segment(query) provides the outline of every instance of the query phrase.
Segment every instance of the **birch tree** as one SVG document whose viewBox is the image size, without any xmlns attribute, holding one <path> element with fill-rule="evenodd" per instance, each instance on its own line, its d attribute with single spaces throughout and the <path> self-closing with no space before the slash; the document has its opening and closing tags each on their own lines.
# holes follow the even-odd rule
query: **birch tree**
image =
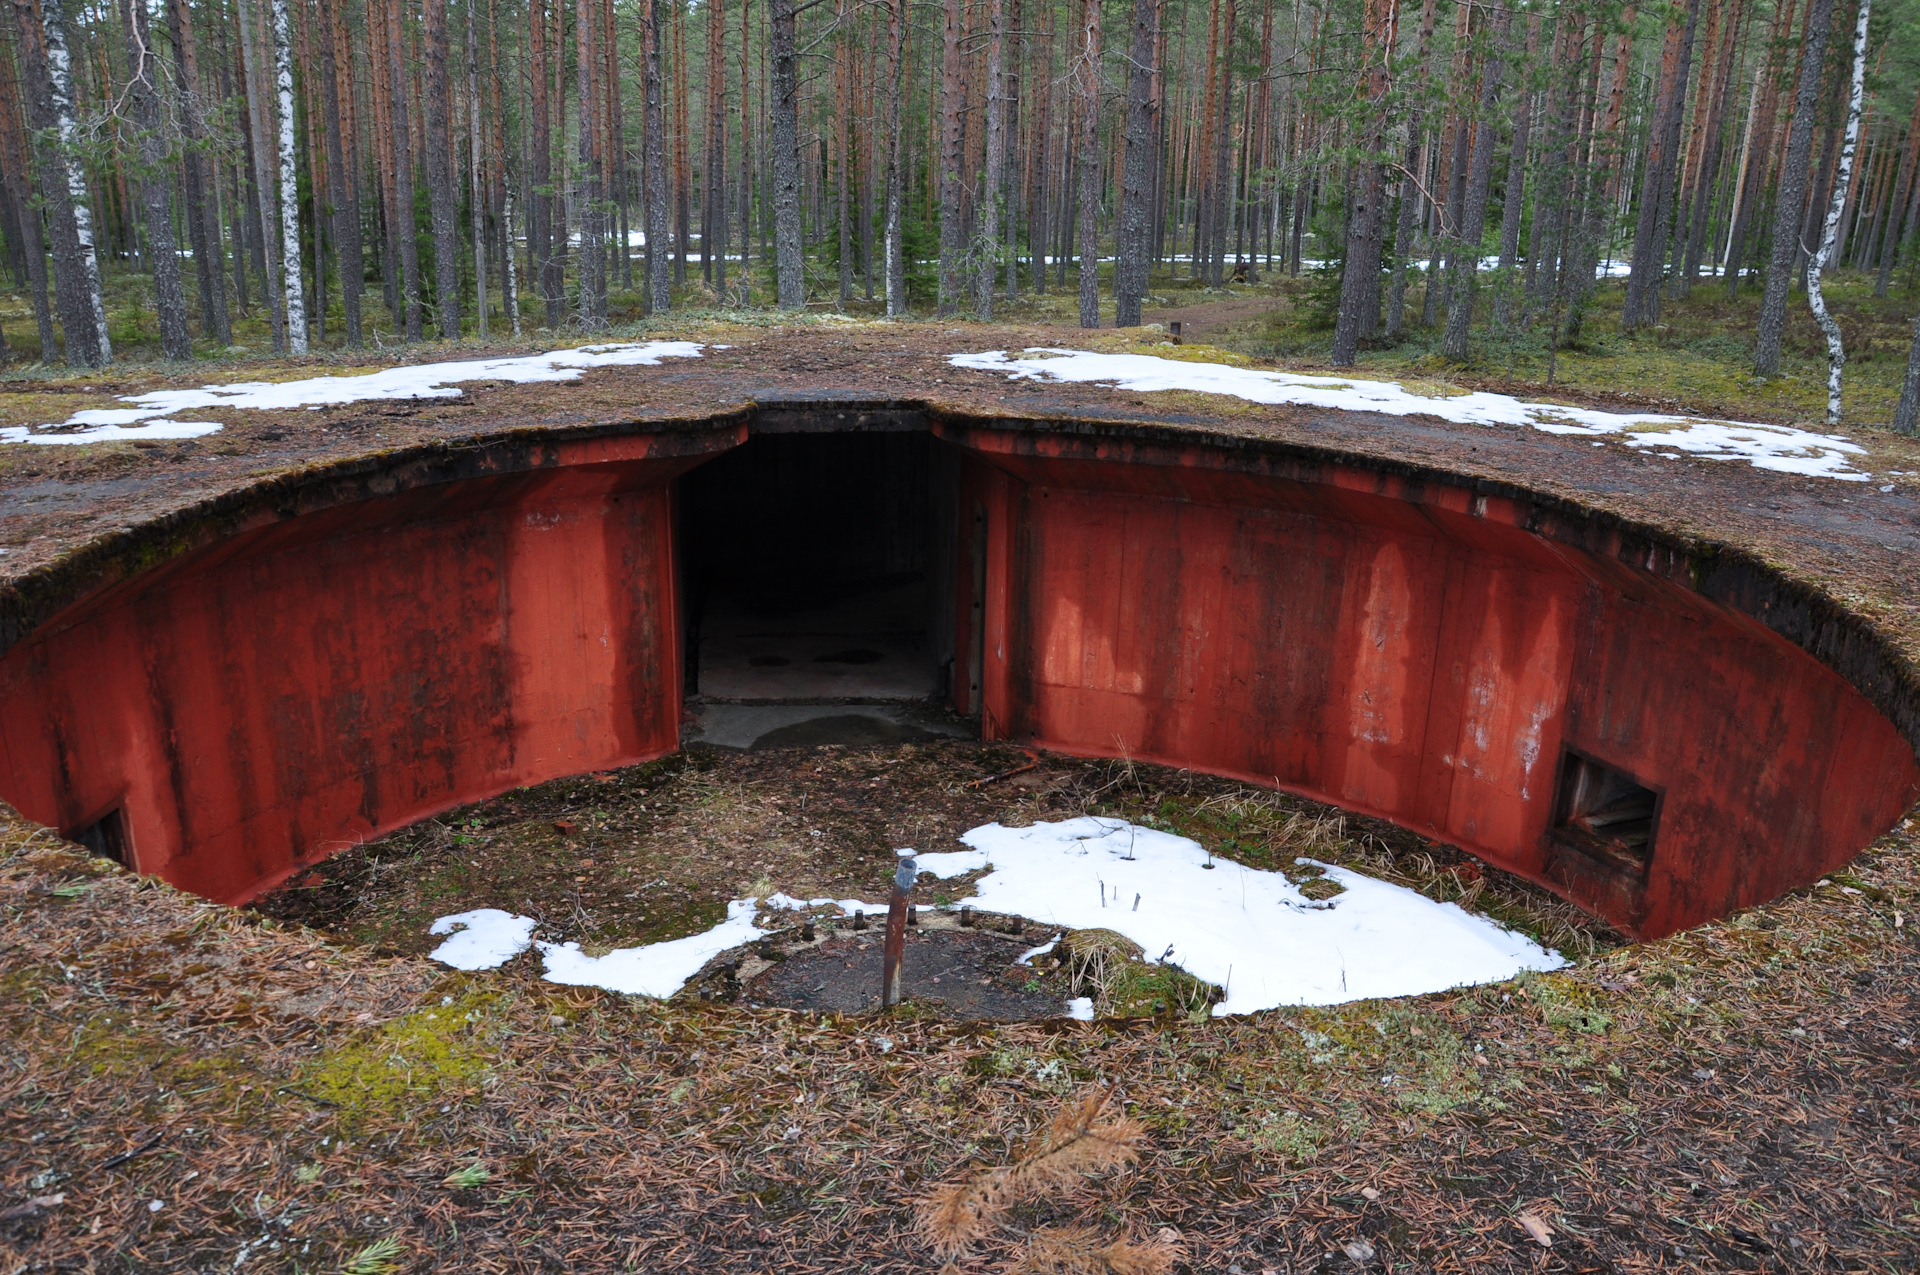
<svg viewBox="0 0 1920 1275">
<path fill-rule="evenodd" d="M 1807 290 L 1810 309 L 1825 335 L 1828 354 L 1827 423 L 1838 424 L 1842 416 L 1842 376 L 1846 359 L 1840 326 L 1826 306 L 1821 279 L 1834 258 L 1842 217 L 1848 203 L 1863 103 L 1866 72 L 1866 46 L 1871 0 L 1859 0 L 1852 64 L 1852 74 L 1842 147 L 1819 248 L 1808 267 Z"/>
</svg>

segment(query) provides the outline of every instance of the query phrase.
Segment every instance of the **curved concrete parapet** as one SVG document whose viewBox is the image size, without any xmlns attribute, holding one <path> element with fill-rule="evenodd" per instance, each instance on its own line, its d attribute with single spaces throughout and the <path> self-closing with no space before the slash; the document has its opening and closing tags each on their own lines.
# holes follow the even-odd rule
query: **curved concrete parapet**
<svg viewBox="0 0 1920 1275">
<path fill-rule="evenodd" d="M 923 428 L 960 452 L 952 534 L 957 706 L 980 715 L 984 735 L 1232 774 L 1383 817 L 1542 882 L 1636 935 L 1656 936 L 1774 896 L 1846 861 L 1920 795 L 1912 671 L 1859 620 L 1757 561 L 1523 490 L 1367 457 L 1194 431 L 1089 422 L 966 419 L 904 404 L 794 404 L 688 426 L 603 428 L 364 459 L 233 493 L 19 581 L 0 616 L 0 795 L 29 817 L 117 849 L 136 867 L 218 900 L 245 900 L 337 849 L 441 810 L 530 782 L 659 756 L 678 747 L 682 686 L 673 480 L 760 429 Z"/>
</svg>

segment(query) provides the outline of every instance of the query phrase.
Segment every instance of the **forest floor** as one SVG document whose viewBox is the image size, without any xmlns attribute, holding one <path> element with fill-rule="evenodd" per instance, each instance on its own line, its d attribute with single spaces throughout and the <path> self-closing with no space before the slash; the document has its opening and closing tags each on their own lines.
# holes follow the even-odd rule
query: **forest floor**
<svg viewBox="0 0 1920 1275">
<path fill-rule="evenodd" d="M 1008 1160 L 1076 1096 L 1101 1089 L 1147 1133 L 1139 1164 L 1025 1204 L 957 1269 L 1010 1270 L 1042 1228 L 1071 1225 L 1178 1246 L 1177 1271 L 1911 1271 L 1920 1260 L 1920 1047 L 1920 823 L 1912 820 L 1816 887 L 1657 943 L 1627 944 L 1528 886 L 1399 831 L 1183 772 L 1043 755 L 1036 770 L 979 788 L 966 785 L 1020 757 L 1003 746 L 940 742 L 885 747 L 692 751 L 659 763 L 549 784 L 432 821 L 336 859 L 255 910 L 220 908 L 79 854 L 20 821 L 0 822 L 0 1266 L 9 1271 L 932 1271 L 942 1266 L 912 1229 L 916 1203 L 936 1185 Z M 725 895 L 758 888 L 875 890 L 892 843 L 937 847 L 972 822 L 1066 817 L 1084 811 L 1119 814 L 1189 834 L 1223 856 L 1269 865 L 1305 850 L 1471 906 L 1564 948 L 1565 970 L 1427 996 L 1217 1018 L 1144 1010 L 1091 1022 L 967 1023 L 914 1002 L 890 1015 L 789 1012 L 680 997 L 661 1001 L 543 983 L 532 959 L 469 975 L 422 958 L 432 915 L 487 903 L 536 912 L 603 944 L 687 932 Z"/>
<path fill-rule="evenodd" d="M 1602 280 L 1577 338 L 1549 351 L 1544 321 L 1527 327 L 1494 325 L 1489 316 L 1497 282 L 1485 276 L 1469 361 L 1449 364 L 1439 356 L 1439 330 L 1418 324 L 1426 289 L 1417 280 L 1407 293 L 1408 333 L 1362 351 L 1358 372 L 1514 393 L 1616 396 L 1744 420 L 1796 425 L 1825 421 L 1827 348 L 1800 289 L 1790 294 L 1780 375 L 1765 381 L 1751 375 L 1752 348 L 1760 303 L 1759 283 L 1750 281 L 1732 298 L 1721 280 L 1703 279 L 1683 298 L 1664 301 L 1660 322 L 1630 333 L 1619 328 L 1625 280 Z M 1155 273 L 1144 318 L 1147 323 L 1183 322 L 1187 338 L 1292 371 L 1327 369 L 1338 277 L 1309 268 L 1297 276 L 1265 271 L 1215 289 L 1197 282 L 1183 265 Z M 1825 281 L 1826 300 L 1842 326 L 1846 351 L 1843 423 L 1853 428 L 1882 426 L 1892 418 L 1920 310 L 1920 269 L 1899 271 L 1886 298 L 1874 297 L 1872 275 L 1838 270 Z M 186 368 L 157 365 L 159 334 L 145 277 L 121 272 L 109 278 L 109 315 L 122 375 L 175 378 Z M 236 345 L 221 350 L 202 340 L 188 376 L 224 380 L 256 370 L 278 380 L 265 315 L 257 305 L 234 321 Z M 640 291 L 616 288 L 608 303 L 612 322 L 622 336 L 644 328 L 718 326 L 753 312 L 718 312 L 690 262 L 690 284 L 676 291 L 677 314 L 646 324 Z M 1074 272 L 1050 280 L 1048 292 L 1036 294 L 1025 276 L 1018 299 L 999 303 L 995 318 L 1004 325 L 1079 328 Z M 69 380 L 65 368 L 37 366 L 38 346 L 25 297 L 0 294 L 0 320 L 11 343 L 13 366 L 0 380 Z M 491 348 L 552 348 L 563 335 L 531 326 L 540 304 L 531 295 L 522 299 L 527 341 L 510 341 L 503 318 L 494 315 Z M 362 299 L 371 348 L 377 353 L 403 354 L 376 289 Z M 314 362 L 347 365 L 368 360 L 337 347 L 344 321 L 333 299 L 328 338 L 317 343 Z M 858 285 L 847 313 L 863 319 L 884 315 L 884 305 Z M 1110 280 L 1103 275 L 1102 325 L 1114 321 Z M 931 306 L 916 300 L 915 314 L 932 319 Z M 815 302 L 810 311 L 831 312 L 831 302 Z M 828 296 L 823 277 L 814 292 Z"/>
</svg>

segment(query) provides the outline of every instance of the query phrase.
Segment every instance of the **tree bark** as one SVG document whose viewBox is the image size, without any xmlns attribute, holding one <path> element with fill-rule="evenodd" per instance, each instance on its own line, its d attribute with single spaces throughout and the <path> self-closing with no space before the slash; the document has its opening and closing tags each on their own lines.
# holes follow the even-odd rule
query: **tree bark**
<svg viewBox="0 0 1920 1275">
<path fill-rule="evenodd" d="M 1534 92 L 1530 83 L 1524 84 L 1516 112 L 1503 194 L 1498 291 L 1494 301 L 1493 318 L 1496 325 L 1505 327 L 1512 313 L 1514 271 L 1518 265 L 1519 243 L 1525 204 L 1526 176 Z M 1526 66 L 1530 72 L 1536 61 L 1539 45 L 1540 17 L 1529 15 Z"/>
<path fill-rule="evenodd" d="M 802 310 L 806 306 L 800 200 L 800 146 L 798 112 L 798 60 L 795 0 L 773 0 L 771 14 L 773 102 L 772 162 L 777 302 L 782 310 Z"/>
<path fill-rule="evenodd" d="M 168 0 L 168 15 L 171 39 L 174 46 L 180 118 L 184 146 L 183 167 L 185 210 L 195 261 L 200 297 L 202 333 L 223 347 L 233 343 L 222 267 L 222 241 L 214 193 L 216 189 L 206 148 L 207 131 L 200 99 L 200 78 L 196 43 L 188 0 Z"/>
<path fill-rule="evenodd" d="M 23 76 L 29 120 L 38 139 L 40 185 L 50 233 L 57 301 L 68 366 L 98 367 L 111 360 L 111 348 L 106 336 L 84 179 L 70 145 L 74 126 L 70 89 L 70 68 L 63 24 L 58 10 L 50 5 L 44 14 L 35 0 L 13 0 L 21 46 Z"/>
<path fill-rule="evenodd" d="M 887 0 L 887 118 L 889 122 L 885 178 L 884 217 L 885 292 L 888 317 L 904 317 L 908 311 L 904 262 L 903 225 L 904 172 L 903 167 L 903 95 L 906 73 L 907 31 L 905 10 L 907 0 Z"/>
<path fill-rule="evenodd" d="M 1100 189 L 1100 158 L 1097 147 L 1097 129 L 1099 108 L 1101 15 L 1100 0 L 1085 0 L 1074 72 L 1078 110 L 1079 220 L 1079 316 L 1081 328 L 1099 327 L 1097 215 Z"/>
<path fill-rule="evenodd" d="M 271 24 L 278 112 L 279 213 L 286 330 L 289 351 L 296 355 L 307 353 L 308 339 L 299 220 L 295 135 L 295 110 L 288 0 L 272 0 Z"/>
<path fill-rule="evenodd" d="M 1463 361 L 1467 358 L 1469 330 L 1476 291 L 1487 207 L 1489 199 L 1496 110 L 1505 66 L 1502 46 L 1508 33 L 1512 11 L 1496 0 L 1489 54 L 1485 61 L 1477 115 L 1474 125 L 1474 141 L 1449 292 L 1447 320 L 1442 343 L 1442 357 L 1451 361 Z"/>
<path fill-rule="evenodd" d="M 1789 284 L 1801 248 L 1799 235 L 1820 84 L 1836 0 L 1810 0 L 1802 46 L 1803 52 L 1785 156 L 1778 181 L 1772 246 L 1759 320 L 1754 368 L 1757 377 L 1770 378 L 1778 373 Z"/>
<path fill-rule="evenodd" d="M 1149 285 L 1149 256 L 1153 209 L 1148 205 L 1154 189 L 1155 137 L 1158 125 L 1156 106 L 1152 93 L 1160 19 L 1160 0 L 1135 0 L 1132 9 L 1123 185 L 1118 222 L 1114 288 L 1117 327 L 1136 327 L 1142 322 L 1142 304 Z"/>
<path fill-rule="evenodd" d="M 484 340 L 488 334 L 487 257 L 481 170 L 483 153 L 481 128 L 477 28 L 477 5 L 475 0 L 468 0 L 467 28 L 470 206 L 470 229 L 474 259 L 476 334 Z"/>
<path fill-rule="evenodd" d="M 938 173 L 939 221 L 939 263 L 937 313 L 943 317 L 957 314 L 962 287 L 960 258 L 965 246 L 962 234 L 961 203 L 962 166 L 965 162 L 962 117 L 963 84 L 961 54 L 963 0 L 942 0 L 942 45 Z"/>
<path fill-rule="evenodd" d="M 1378 154 L 1383 146 L 1387 101 L 1391 86 L 1393 50 L 1397 41 L 1397 0 L 1368 0 L 1363 11 L 1362 47 L 1364 62 L 1362 71 L 1363 117 L 1360 129 L 1362 154 L 1349 211 L 1340 294 L 1330 362 L 1335 366 L 1352 366 L 1356 359 L 1360 341 L 1373 335 L 1371 328 L 1378 311 L 1379 273 L 1384 245 L 1386 192 L 1385 171 Z"/>
<path fill-rule="evenodd" d="M 40 348 L 39 362 L 50 363 L 56 355 L 57 341 L 52 317 L 41 209 L 36 205 L 28 175 L 32 168 L 32 142 L 25 129 L 26 114 L 9 49 L 0 49 L 0 181 L 3 181 L 12 222 L 25 262 Z"/>
<path fill-rule="evenodd" d="M 344 145 L 345 125 L 339 88 L 340 53 L 344 45 L 349 91 L 352 86 L 351 45 L 343 40 L 333 0 L 320 0 L 319 13 L 322 47 L 319 55 L 327 124 L 325 131 L 328 163 L 337 184 L 333 202 L 334 244 L 341 287 L 347 346 L 359 349 L 363 340 L 361 303 L 365 274 L 361 233 L 357 166 L 352 163 Z"/>
<path fill-rule="evenodd" d="M 1004 88 L 1004 50 L 1006 30 L 1005 0 L 989 0 L 986 104 L 985 171 L 980 190 L 979 224 L 973 252 L 975 271 L 975 309 L 982 322 L 992 320 L 999 248 L 1000 221 L 1005 169 L 1006 102 Z"/>
<path fill-rule="evenodd" d="M 1639 200 L 1630 274 L 1621 322 L 1623 329 L 1632 329 L 1657 321 L 1672 211 L 1671 188 L 1677 176 L 1676 154 L 1683 120 L 1693 41 L 1699 14 L 1700 0 L 1689 0 L 1683 22 L 1670 23 L 1663 54 L 1658 103 L 1648 141 L 1648 151 Z"/>
<path fill-rule="evenodd" d="M 707 91 L 709 142 L 705 176 L 706 184 L 707 231 L 703 238 L 703 253 L 713 261 L 713 287 L 720 304 L 725 306 L 727 293 L 727 261 L 730 215 L 727 190 L 727 124 L 724 38 L 725 32 L 724 5 L 715 0 L 708 2 L 708 76 Z"/>
<path fill-rule="evenodd" d="M 1860 0 L 1853 46 L 1852 73 L 1844 133 L 1833 190 L 1825 218 L 1819 247 L 1808 270 L 1807 287 L 1810 310 L 1825 334 L 1828 351 L 1828 387 L 1827 424 L 1836 425 L 1842 420 L 1842 383 L 1845 355 L 1841 328 L 1826 306 L 1820 278 L 1836 258 L 1841 220 L 1847 204 L 1860 128 L 1866 71 L 1865 55 L 1870 13 L 1870 0 Z"/>
<path fill-rule="evenodd" d="M 1737 202 L 1727 242 L 1727 256 L 1724 268 L 1729 299 L 1737 296 L 1752 219 L 1760 202 L 1774 149 L 1774 133 L 1786 41 L 1791 32 L 1797 0 L 1786 0 L 1776 12 L 1770 31 L 1769 48 L 1757 75 L 1757 116 L 1750 125 L 1748 167 L 1736 195 Z"/>
<path fill-rule="evenodd" d="M 406 104 L 409 91 L 405 69 L 407 62 L 398 0 L 389 0 L 385 7 L 387 66 L 389 74 L 390 127 L 395 198 L 392 221 L 401 268 L 401 298 L 407 340 L 416 341 L 423 337 L 416 221 L 413 202 L 414 182 L 409 115 Z"/>
<path fill-rule="evenodd" d="M 643 172 L 646 205 L 644 230 L 647 268 L 649 313 L 665 313 L 671 310 L 670 260 L 664 245 L 669 212 L 665 168 L 664 107 L 662 95 L 659 16 L 659 0 L 643 0 L 643 47 L 644 145 Z"/>
<path fill-rule="evenodd" d="M 600 144 L 600 64 L 599 0 L 578 0 L 575 19 L 578 181 L 577 187 L 580 233 L 577 273 L 578 287 L 577 317 L 583 329 L 594 333 L 605 326 L 607 272 L 602 151 Z"/>
<path fill-rule="evenodd" d="M 152 40 L 145 0 L 121 0 L 128 67 L 126 103 L 131 122 L 137 134 L 139 194 L 145 212 L 146 250 L 154 281 L 154 296 L 163 356 L 174 361 L 191 359 L 192 349 L 174 231 L 171 184 L 167 168 L 167 146 L 162 134 L 156 68 L 159 57 Z"/>
<path fill-rule="evenodd" d="M 1917 94 L 1891 205 L 1887 213 L 1888 223 L 1883 234 L 1874 293 L 1877 298 L 1887 295 L 1898 250 L 1910 233 L 1916 216 L 1920 214 L 1920 181 L 1916 181 L 1916 160 L 1920 160 L 1920 94 Z"/>
<path fill-rule="evenodd" d="M 434 259 L 438 325 L 443 339 L 457 339 L 461 335 L 457 203 L 454 186 L 449 73 L 448 0 L 423 0 L 423 37 L 425 69 L 425 93 L 426 165 Z"/>
</svg>

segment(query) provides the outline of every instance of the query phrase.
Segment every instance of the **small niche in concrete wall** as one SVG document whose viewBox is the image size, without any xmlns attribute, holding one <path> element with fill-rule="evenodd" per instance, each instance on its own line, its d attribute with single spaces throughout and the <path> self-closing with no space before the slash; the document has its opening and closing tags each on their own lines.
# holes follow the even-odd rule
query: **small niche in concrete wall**
<svg viewBox="0 0 1920 1275">
<path fill-rule="evenodd" d="M 1643 880 L 1650 865 L 1654 849 L 1661 794 L 1620 771 L 1570 749 L 1563 760 L 1552 825 L 1554 840 L 1588 855 L 1613 872 Z"/>
<path fill-rule="evenodd" d="M 108 811 L 93 822 L 72 832 L 68 839 L 82 846 L 94 855 L 109 859 L 128 867 L 134 866 L 122 810 L 117 807 Z"/>
</svg>

